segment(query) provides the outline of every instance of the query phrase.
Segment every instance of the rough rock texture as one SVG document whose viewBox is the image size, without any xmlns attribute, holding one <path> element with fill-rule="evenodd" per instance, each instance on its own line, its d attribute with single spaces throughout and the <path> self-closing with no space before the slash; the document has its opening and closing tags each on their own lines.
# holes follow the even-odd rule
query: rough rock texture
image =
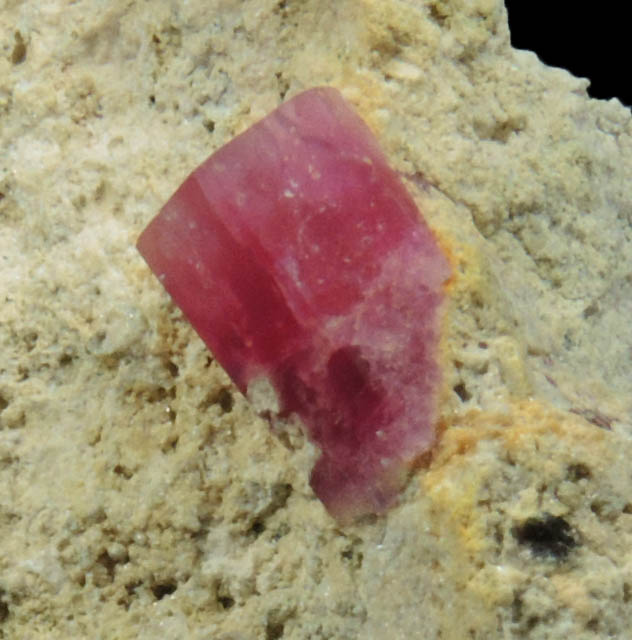
<svg viewBox="0 0 632 640">
<path fill-rule="evenodd" d="M 329 4 L 315 0 L 68 3 L 5 2 L 0 17 L 0 442 L 0 638 L 179 638 L 235 640 L 394 638 L 627 638 L 632 624 L 632 472 L 632 119 L 618 101 L 598 102 L 586 98 L 586 82 L 541 65 L 533 54 L 511 50 L 504 7 L 496 0 L 345 0 Z M 160 288 L 133 247 L 137 235 L 186 175 L 215 149 L 297 91 L 323 83 L 338 87 L 373 128 L 393 167 L 402 173 L 431 226 L 451 248 L 458 269 L 445 331 L 448 389 L 442 406 L 443 438 L 429 467 L 418 470 L 399 505 L 386 516 L 340 529 L 305 484 L 315 454 L 298 431 L 278 441 L 254 415 Z"/>
</svg>

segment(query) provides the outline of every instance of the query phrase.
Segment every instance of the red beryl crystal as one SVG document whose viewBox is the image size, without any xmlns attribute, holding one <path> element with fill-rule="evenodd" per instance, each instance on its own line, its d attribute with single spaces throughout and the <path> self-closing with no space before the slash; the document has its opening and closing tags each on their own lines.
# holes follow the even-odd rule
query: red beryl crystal
<svg viewBox="0 0 632 640">
<path fill-rule="evenodd" d="M 309 438 L 320 448 L 320 456 L 311 473 L 311 486 L 331 514 L 342 520 L 382 511 L 394 502 L 414 461 L 434 444 L 440 377 L 438 354 L 440 307 L 450 265 L 398 176 L 388 165 L 373 134 L 334 88 L 315 88 L 297 95 L 213 154 L 188 177 L 140 236 L 138 250 L 225 370 L 258 410 L 279 426 L 287 418 L 299 418 Z"/>
</svg>

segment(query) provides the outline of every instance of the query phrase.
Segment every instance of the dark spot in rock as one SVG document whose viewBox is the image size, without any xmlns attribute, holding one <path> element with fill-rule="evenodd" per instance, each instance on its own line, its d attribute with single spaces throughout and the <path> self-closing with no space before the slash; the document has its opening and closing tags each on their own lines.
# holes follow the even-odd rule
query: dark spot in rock
<svg viewBox="0 0 632 640">
<path fill-rule="evenodd" d="M 266 515 L 270 515 L 285 506 L 293 490 L 292 485 L 288 483 L 277 483 L 273 485 L 272 492 L 272 499 L 268 508 L 266 511 Z"/>
<path fill-rule="evenodd" d="M 28 352 L 31 352 L 35 347 L 39 338 L 37 332 L 31 331 L 26 334 L 23 339 Z"/>
<path fill-rule="evenodd" d="M 511 606 L 511 616 L 513 622 L 518 622 L 522 619 L 523 613 L 523 602 L 522 598 L 520 594 L 516 593 L 514 596 Z"/>
<path fill-rule="evenodd" d="M 341 552 L 341 557 L 351 568 L 355 569 L 359 569 L 362 567 L 363 559 L 363 553 L 355 548 L 355 545 L 352 545 Z"/>
<path fill-rule="evenodd" d="M 14 46 L 11 55 L 11 62 L 15 65 L 23 63 L 26 58 L 27 49 L 23 37 L 19 31 L 16 31 L 14 35 Z"/>
<path fill-rule="evenodd" d="M 359 537 L 354 535 L 348 538 L 347 543 L 340 552 L 340 556 L 344 563 L 351 568 L 358 569 L 362 566 L 363 560 L 363 554 L 362 550 L 363 540 Z"/>
<path fill-rule="evenodd" d="M 271 537 L 271 542 L 276 542 L 286 535 L 291 531 L 289 526 L 286 522 L 282 522 L 274 532 Z"/>
<path fill-rule="evenodd" d="M 429 15 L 432 21 L 436 23 L 439 27 L 444 28 L 449 16 L 445 8 L 438 1 L 429 5 Z"/>
<path fill-rule="evenodd" d="M 272 516 L 286 505 L 287 501 L 293 490 L 292 485 L 287 483 L 275 483 L 270 489 L 269 500 L 250 522 L 250 526 L 245 531 L 245 535 L 254 538 L 258 537 L 267 529 L 266 520 Z"/>
<path fill-rule="evenodd" d="M 529 518 L 513 529 L 513 534 L 519 544 L 528 546 L 533 554 L 539 556 L 549 556 L 560 560 L 565 559 L 569 552 L 578 544 L 572 534 L 570 525 L 562 518 L 545 512 L 540 516 Z"/>
<path fill-rule="evenodd" d="M 95 189 L 94 188 L 93 197 L 96 202 L 100 202 L 106 194 L 107 188 L 107 184 L 105 180 L 101 180 Z"/>
<path fill-rule="evenodd" d="M 115 569 L 116 562 L 112 558 L 107 552 L 108 551 L 103 551 L 98 557 L 96 562 L 102 566 L 105 570 L 109 578 L 110 582 L 113 580 Z"/>
<path fill-rule="evenodd" d="M 0 624 L 4 623 L 7 619 L 9 615 L 9 609 L 8 605 L 5 601 L 5 592 L 0 587 Z M 0 637 L 2 637 L 1 633 Z"/>
<path fill-rule="evenodd" d="M 88 200 L 85 194 L 81 194 L 75 198 L 72 202 L 73 204 L 76 208 L 78 210 L 84 209 L 86 207 Z"/>
<path fill-rule="evenodd" d="M 127 468 L 123 465 L 117 464 L 113 469 L 114 473 L 123 477 L 126 479 L 129 479 L 134 475 L 132 471 Z"/>
<path fill-rule="evenodd" d="M 290 85 L 289 81 L 283 77 L 282 71 L 275 74 L 279 89 L 279 96 L 282 101 L 284 99 L 289 89 Z"/>
<path fill-rule="evenodd" d="M 503 530 L 500 525 L 501 524 L 496 524 L 493 528 L 493 534 L 494 540 L 497 546 L 501 547 L 504 541 L 504 534 Z"/>
<path fill-rule="evenodd" d="M 453 387 L 455 392 L 458 396 L 462 402 L 466 402 L 471 399 L 471 395 L 462 381 Z"/>
<path fill-rule="evenodd" d="M 165 440 L 160 450 L 165 454 L 175 451 L 177 448 L 179 440 L 179 436 L 173 435 Z"/>
<path fill-rule="evenodd" d="M 569 466 L 567 471 L 569 480 L 576 482 L 583 479 L 589 479 L 592 475 L 590 470 L 588 466 L 582 463 L 574 463 Z"/>
<path fill-rule="evenodd" d="M 376 524 L 378 520 L 378 514 L 366 514 L 361 516 L 356 519 L 356 524 L 360 526 L 372 526 Z"/>
<path fill-rule="evenodd" d="M 600 623 L 598 618 L 591 618 L 586 624 L 586 628 L 594 633 L 598 632 L 599 630 Z"/>
<path fill-rule="evenodd" d="M 166 596 L 170 595 L 176 591 L 177 587 L 177 583 L 171 579 L 170 581 L 166 581 L 157 583 L 150 588 L 156 600 L 160 600 Z"/>
<path fill-rule="evenodd" d="M 527 620 L 526 622 L 525 629 L 527 632 L 531 632 L 540 622 L 540 618 L 537 616 L 530 616 Z"/>
<path fill-rule="evenodd" d="M 63 368 L 69 365 L 73 362 L 74 358 L 72 354 L 67 353 L 60 355 L 58 362 L 59 366 Z"/>
<path fill-rule="evenodd" d="M 170 360 L 166 362 L 166 367 L 172 377 L 175 378 L 178 376 L 179 372 L 179 367 L 172 361 Z"/>
<path fill-rule="evenodd" d="M 248 532 L 252 534 L 256 537 L 257 537 L 262 533 L 265 531 L 265 525 L 261 520 L 257 519 L 252 524 Z"/>
<path fill-rule="evenodd" d="M 620 514 L 620 507 L 606 499 L 601 499 L 597 498 L 591 502 L 590 506 L 591 510 L 599 520 L 610 522 L 616 521 Z"/>
<path fill-rule="evenodd" d="M 138 587 L 141 586 L 142 582 L 140 581 L 135 581 L 125 584 L 125 588 L 127 595 L 131 596 L 135 594 Z"/>
<path fill-rule="evenodd" d="M 234 398 L 232 394 L 229 389 L 221 389 L 217 396 L 217 402 L 224 413 L 230 413 L 234 406 Z"/>
<path fill-rule="evenodd" d="M 266 625 L 265 632 L 265 640 L 277 640 L 284 635 L 284 624 L 280 622 L 269 621 Z"/>
<path fill-rule="evenodd" d="M 116 601 L 119 606 L 128 611 L 133 602 L 138 596 L 137 590 L 143 583 L 139 580 L 134 580 L 136 581 L 131 581 L 124 584 L 125 591 Z"/>
<path fill-rule="evenodd" d="M 161 386 L 157 386 L 148 391 L 147 398 L 146 398 L 149 403 L 158 403 L 163 401 L 168 395 L 168 390 Z"/>
<path fill-rule="evenodd" d="M 223 413 L 230 413 L 234 407 L 234 398 L 230 388 L 220 388 L 222 389 L 210 391 L 202 402 L 199 407 L 201 410 L 205 410 L 214 405 L 218 405 Z"/>
<path fill-rule="evenodd" d="M 228 610 L 234 606 L 235 602 L 233 598 L 229 596 L 219 596 L 218 599 L 219 604 L 221 605 L 224 610 Z"/>
</svg>

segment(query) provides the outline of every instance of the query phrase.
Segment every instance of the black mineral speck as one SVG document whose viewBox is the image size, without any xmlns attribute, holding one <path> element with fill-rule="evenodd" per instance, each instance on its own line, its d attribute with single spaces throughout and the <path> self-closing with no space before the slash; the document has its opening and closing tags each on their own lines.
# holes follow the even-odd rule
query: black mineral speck
<svg viewBox="0 0 632 640">
<path fill-rule="evenodd" d="M 9 609 L 8 605 L 4 601 L 0 600 L 0 624 L 6 621 L 9 615 Z M 1 594 L 1 589 L 0 591 L 0 596 Z"/>
<path fill-rule="evenodd" d="M 27 51 L 26 44 L 22 35 L 18 30 L 14 33 L 15 43 L 11 55 L 11 62 L 15 65 L 21 64 L 26 58 Z"/>
<path fill-rule="evenodd" d="M 174 581 L 168 581 L 155 584 L 150 588 L 156 600 L 160 600 L 166 596 L 173 594 L 177 588 L 177 583 Z"/>
<path fill-rule="evenodd" d="M 471 393 L 467 389 L 464 383 L 462 382 L 455 385 L 453 389 L 462 402 L 466 402 L 472 398 Z"/>
<path fill-rule="evenodd" d="M 577 463 L 569 465 L 568 470 L 568 477 L 570 481 L 577 482 L 584 479 L 590 479 L 592 475 L 590 468 L 586 465 L 582 463 Z"/>
<path fill-rule="evenodd" d="M 530 518 L 514 528 L 513 533 L 519 544 L 528 546 L 534 555 L 551 557 L 560 560 L 564 559 L 573 548 L 578 544 L 572 534 L 570 525 L 561 517 L 545 512 L 539 516 Z"/>
</svg>

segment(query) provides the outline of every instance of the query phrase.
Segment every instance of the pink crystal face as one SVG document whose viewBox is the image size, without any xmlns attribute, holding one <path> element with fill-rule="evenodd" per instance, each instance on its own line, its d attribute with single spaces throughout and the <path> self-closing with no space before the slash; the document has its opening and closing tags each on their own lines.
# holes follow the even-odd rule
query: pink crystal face
<svg viewBox="0 0 632 640">
<path fill-rule="evenodd" d="M 190 175 L 140 236 L 138 250 L 242 393 L 252 396 L 261 386 L 274 390 L 275 398 L 266 414 L 275 423 L 297 416 L 321 454 L 311 473 L 312 488 L 333 516 L 345 521 L 363 514 L 381 512 L 392 504 L 405 481 L 412 462 L 434 444 L 440 372 L 438 360 L 439 313 L 450 268 L 447 260 L 396 173 L 390 169 L 371 131 L 334 88 L 315 88 L 299 94 L 214 153 Z"/>
</svg>

